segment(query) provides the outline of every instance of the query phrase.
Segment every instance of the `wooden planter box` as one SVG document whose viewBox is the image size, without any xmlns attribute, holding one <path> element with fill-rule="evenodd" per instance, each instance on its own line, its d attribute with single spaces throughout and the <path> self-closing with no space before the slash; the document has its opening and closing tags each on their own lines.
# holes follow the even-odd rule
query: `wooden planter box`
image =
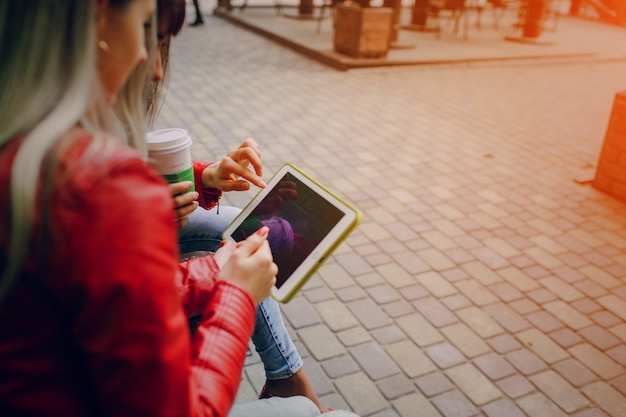
<svg viewBox="0 0 626 417">
<path fill-rule="evenodd" d="M 626 91 L 621 91 L 616 94 L 608 126 L 603 145 L 598 164 L 595 178 L 592 183 L 594 187 L 612 196 L 621 200 L 626 201 Z"/>
<path fill-rule="evenodd" d="M 370 7 L 362 8 L 357 5 L 347 5 L 341 4 L 336 6 L 334 44 L 335 51 L 356 58 L 384 58 L 387 54 L 389 48 L 392 25 L 392 9 L 383 7 Z"/>
</svg>

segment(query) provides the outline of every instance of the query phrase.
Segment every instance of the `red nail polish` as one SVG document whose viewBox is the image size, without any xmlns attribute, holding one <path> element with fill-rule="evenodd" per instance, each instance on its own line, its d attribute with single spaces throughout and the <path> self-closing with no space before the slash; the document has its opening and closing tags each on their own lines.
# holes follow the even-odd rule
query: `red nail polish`
<svg viewBox="0 0 626 417">
<path fill-rule="evenodd" d="M 268 232 L 269 232 L 269 228 L 266 226 L 264 226 L 262 227 L 256 231 L 256 235 L 257 234 L 261 236 L 267 236 Z"/>
<path fill-rule="evenodd" d="M 223 247 L 226 243 L 226 241 L 224 240 L 220 242 L 220 247 Z"/>
</svg>

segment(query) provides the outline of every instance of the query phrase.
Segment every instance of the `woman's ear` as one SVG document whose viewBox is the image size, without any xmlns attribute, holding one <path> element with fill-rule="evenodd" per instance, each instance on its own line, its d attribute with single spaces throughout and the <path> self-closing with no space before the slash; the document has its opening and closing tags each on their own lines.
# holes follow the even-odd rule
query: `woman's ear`
<svg viewBox="0 0 626 417">
<path fill-rule="evenodd" d="M 109 0 L 97 0 L 96 9 L 96 31 L 97 31 L 96 35 L 98 41 L 102 39 L 103 33 L 106 29 L 107 25 L 107 19 L 109 4 Z"/>
</svg>

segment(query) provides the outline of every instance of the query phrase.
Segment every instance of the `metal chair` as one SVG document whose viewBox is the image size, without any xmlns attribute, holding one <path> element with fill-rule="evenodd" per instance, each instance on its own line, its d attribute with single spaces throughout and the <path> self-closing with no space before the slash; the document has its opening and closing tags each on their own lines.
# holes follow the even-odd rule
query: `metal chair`
<svg viewBox="0 0 626 417">
<path fill-rule="evenodd" d="M 329 9 L 333 23 L 334 21 L 334 9 L 336 5 L 341 4 L 344 0 L 323 0 L 317 20 L 316 33 L 320 33 L 322 21 L 323 21 L 326 9 Z"/>
<path fill-rule="evenodd" d="M 468 22 L 467 18 L 465 0 L 429 0 L 429 14 L 436 19 L 436 24 L 435 28 L 438 40 L 441 35 L 441 11 L 447 11 L 451 12 L 449 19 L 454 19 L 454 33 L 458 33 L 458 31 L 461 19 L 463 19 L 464 24 L 463 33 L 463 39 L 468 39 Z"/>
</svg>

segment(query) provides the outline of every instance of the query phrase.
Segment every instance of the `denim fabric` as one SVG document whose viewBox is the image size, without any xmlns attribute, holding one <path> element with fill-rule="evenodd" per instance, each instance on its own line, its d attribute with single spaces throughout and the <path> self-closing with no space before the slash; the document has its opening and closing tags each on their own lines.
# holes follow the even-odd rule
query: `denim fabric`
<svg viewBox="0 0 626 417">
<path fill-rule="evenodd" d="M 303 367 L 303 362 L 293 342 L 290 337 L 284 324 L 280 310 L 277 302 L 273 298 L 268 298 L 261 303 L 257 309 L 257 318 L 254 332 L 252 336 L 252 340 L 259 355 L 264 365 L 265 372 L 267 379 L 283 379 L 291 376 Z"/>
<path fill-rule="evenodd" d="M 199 251 L 207 251 L 214 252 L 219 249 L 222 238 L 222 234 L 225 229 L 240 212 L 239 208 L 228 206 L 219 206 L 219 214 L 217 214 L 217 208 L 206 210 L 202 208 L 197 208 L 188 218 L 188 223 L 178 232 L 179 250 L 181 254 Z"/>
<path fill-rule="evenodd" d="M 275 300 L 268 298 L 259 305 L 256 312 L 256 324 L 252 338 L 255 348 L 264 364 L 267 379 L 283 379 L 291 376 L 303 367 L 302 360 L 286 329 L 278 304 Z M 188 223 L 179 232 L 180 254 L 201 251 L 215 252 L 219 247 L 223 231 L 239 213 L 240 209 L 228 206 L 220 206 L 218 215 L 216 208 L 207 211 L 201 208 L 194 211 L 189 217 Z M 190 325 L 193 332 L 199 323 L 199 318 L 191 318 Z"/>
</svg>

